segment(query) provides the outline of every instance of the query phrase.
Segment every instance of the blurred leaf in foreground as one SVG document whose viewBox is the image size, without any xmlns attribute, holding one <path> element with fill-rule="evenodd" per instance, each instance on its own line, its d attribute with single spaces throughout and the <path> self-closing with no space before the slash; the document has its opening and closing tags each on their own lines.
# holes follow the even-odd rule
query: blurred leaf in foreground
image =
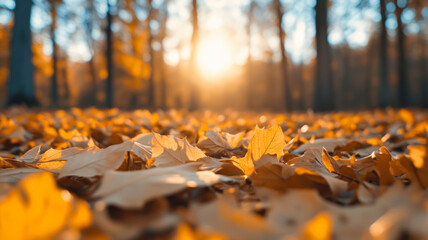
<svg viewBox="0 0 428 240">
<path fill-rule="evenodd" d="M 42 172 L 28 177 L 24 179 L 0 201 L 0 239 L 48 239 L 57 235 L 62 231 L 66 229 L 76 231 L 82 228 L 88 227 L 92 221 L 90 209 L 84 201 L 74 197 L 67 191 L 58 188 L 52 175 L 47 172 Z"/>
</svg>

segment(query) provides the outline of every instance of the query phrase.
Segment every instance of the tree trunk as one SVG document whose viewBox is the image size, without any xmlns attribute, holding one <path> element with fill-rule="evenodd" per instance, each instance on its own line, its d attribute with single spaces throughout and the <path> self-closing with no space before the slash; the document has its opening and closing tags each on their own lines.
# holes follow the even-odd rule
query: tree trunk
<svg viewBox="0 0 428 240">
<path fill-rule="evenodd" d="M 161 90 L 161 105 L 162 109 L 166 109 L 167 105 L 167 85 L 165 67 L 164 56 L 163 58 L 164 51 L 164 47 L 163 40 L 165 39 L 167 31 L 167 27 L 166 25 L 168 18 L 168 9 L 167 11 L 168 4 L 168 0 L 164 1 L 163 9 L 163 13 L 164 19 L 163 17 L 161 32 L 160 39 L 160 43 L 161 43 L 159 68 L 161 76 L 160 86 Z"/>
<path fill-rule="evenodd" d="M 106 44 L 107 42 L 106 52 L 107 68 L 108 74 L 106 82 L 106 106 L 107 108 L 111 108 L 113 107 L 114 99 L 114 94 L 113 87 L 114 83 L 113 78 L 113 67 L 114 69 L 113 60 L 113 39 L 111 27 L 112 23 L 111 5 L 110 4 L 108 0 L 107 3 L 107 14 L 106 35 Z"/>
<path fill-rule="evenodd" d="M 317 111 L 329 111 L 335 109 L 335 104 L 333 92 L 333 83 L 331 75 L 331 63 L 330 48 L 327 37 L 328 37 L 328 23 L 327 19 L 328 17 L 327 13 L 328 9 L 328 0 L 317 0 L 315 8 L 316 15 L 315 19 L 316 31 L 316 42 L 317 58 L 315 87 L 314 110 Z"/>
<path fill-rule="evenodd" d="M 70 89 L 70 87 L 68 75 L 68 70 L 67 63 L 68 61 L 66 57 L 65 57 L 63 61 L 64 61 L 64 65 L 62 70 L 63 72 L 63 79 L 64 95 L 64 99 L 66 104 L 64 105 L 69 105 L 71 96 Z"/>
<path fill-rule="evenodd" d="M 380 107 L 384 108 L 391 105 L 391 101 L 390 88 L 388 76 L 388 43 L 386 25 L 387 16 L 386 15 L 386 0 L 380 0 L 380 4 L 381 20 L 380 25 L 381 29 L 380 38 L 380 48 L 379 46 L 380 54 L 380 83 L 379 87 Z"/>
<path fill-rule="evenodd" d="M 246 88 L 247 94 L 247 104 L 249 109 L 251 110 L 254 106 L 253 97 L 254 99 L 253 92 L 253 86 L 254 84 L 252 78 L 252 57 L 251 50 L 252 46 L 251 33 L 251 27 L 253 23 L 253 19 L 254 9 L 256 5 L 256 3 L 252 0 L 250 3 L 250 8 L 248 14 L 247 32 L 248 40 L 248 54 L 246 68 L 247 66 L 247 90 Z"/>
<path fill-rule="evenodd" d="M 95 11 L 93 2 L 89 2 L 89 7 L 87 10 L 86 20 L 87 28 L 85 28 L 87 32 L 85 34 L 89 49 L 91 54 L 91 58 L 88 63 L 89 64 L 90 76 L 91 87 L 90 89 L 89 104 L 92 106 L 97 106 L 97 98 L 98 94 L 97 87 L 97 70 L 95 60 L 95 54 L 94 41 L 91 34 L 93 30 L 94 15 L 94 11 Z"/>
<path fill-rule="evenodd" d="M 399 107 L 406 107 L 409 105 L 407 92 L 408 92 L 407 80 L 406 71 L 406 65 L 405 46 L 405 42 L 404 27 L 401 19 L 402 13 L 404 8 L 399 7 L 396 0 L 395 1 L 396 10 L 395 13 L 397 21 L 397 38 L 398 60 L 398 76 L 399 78 L 398 83 L 398 87 Z"/>
<path fill-rule="evenodd" d="M 283 90 L 285 106 L 286 111 L 292 111 L 293 103 L 292 104 L 293 99 L 291 95 L 291 87 L 290 80 L 288 76 L 288 66 L 285 48 L 284 42 L 285 40 L 285 33 L 282 27 L 283 12 L 282 7 L 282 6 L 279 0 L 274 0 L 274 7 L 276 12 L 278 35 L 280 47 L 281 55 L 281 68 L 282 76 L 284 91 Z"/>
<path fill-rule="evenodd" d="M 341 93 L 337 93 L 338 95 L 341 94 L 339 98 L 341 103 L 340 104 L 338 103 L 336 107 L 339 109 L 351 109 L 355 107 L 355 105 L 352 100 L 352 95 L 355 90 L 355 89 L 352 85 L 352 77 L 351 70 L 352 68 L 350 62 L 351 55 L 350 50 L 348 45 L 346 45 L 343 49 L 342 67 L 343 71 L 343 75 L 342 82 L 337 85 L 339 85 L 338 89 L 341 89 Z"/>
<path fill-rule="evenodd" d="M 362 90 L 361 94 L 365 94 L 364 93 L 368 94 L 364 101 L 364 106 L 367 108 L 372 108 L 376 107 L 372 104 L 372 97 L 373 95 L 371 90 L 372 88 L 372 77 L 373 53 L 373 43 L 372 39 L 370 39 L 367 46 L 365 55 L 366 59 L 366 76 L 363 89 Z"/>
<path fill-rule="evenodd" d="M 97 106 L 97 76 L 96 65 L 94 59 L 94 54 L 93 54 L 89 62 L 90 73 L 91 77 L 91 100 L 90 105 L 95 106 Z"/>
<path fill-rule="evenodd" d="M 421 107 L 424 108 L 428 108 L 428 79 L 427 68 L 428 64 L 427 57 L 427 44 L 423 34 L 422 31 L 419 34 L 420 47 L 419 56 L 418 55 L 419 61 L 419 73 L 420 83 L 421 89 L 420 87 L 421 103 Z"/>
<path fill-rule="evenodd" d="M 196 57 L 198 45 L 199 34 L 198 17 L 198 5 L 197 0 L 192 0 L 192 23 L 193 29 L 191 43 L 192 47 L 191 51 L 190 64 L 191 69 L 189 75 L 190 73 L 190 103 L 189 105 L 190 111 L 196 111 L 199 107 L 199 103 L 200 99 L 199 98 L 198 82 L 197 74 Z"/>
<path fill-rule="evenodd" d="M 37 105 L 38 104 L 34 94 L 33 66 L 32 61 L 31 37 L 30 20 L 32 4 L 32 0 L 21 0 L 15 1 L 16 5 L 15 10 L 12 42 L 11 47 L 11 54 L 10 77 L 8 85 L 8 98 L 7 103 L 8 105 L 21 104 L 25 104 L 31 106 Z"/>
<path fill-rule="evenodd" d="M 51 1 L 51 12 L 52 22 L 50 30 L 50 34 L 52 47 L 52 63 L 53 73 L 51 79 L 51 104 L 54 108 L 58 106 L 58 74 L 57 61 L 58 63 L 58 48 L 56 42 L 55 36 L 56 24 L 56 19 L 57 15 L 56 8 L 56 3 L 55 1 Z"/>
<path fill-rule="evenodd" d="M 427 44 L 425 36 L 424 31 L 419 31 L 418 36 L 419 47 L 418 52 L 418 65 L 419 75 L 420 97 L 420 108 L 428 108 L 428 73 L 427 68 L 428 64 L 427 59 L 428 55 L 427 54 Z M 415 22 L 417 22 L 422 30 L 425 26 L 425 21 L 422 15 L 422 10 L 424 9 L 423 0 L 419 0 L 414 2 L 416 14 L 415 18 Z"/>
<path fill-rule="evenodd" d="M 149 34 L 148 38 L 148 42 L 150 54 L 150 73 L 148 81 L 148 107 L 150 108 L 154 108 L 155 106 L 155 97 L 154 68 L 154 51 L 152 46 L 153 40 L 153 35 L 150 26 L 150 21 L 151 21 L 153 17 L 153 13 L 152 0 L 147 0 L 147 3 L 149 10 L 147 21 L 148 34 Z"/>
</svg>

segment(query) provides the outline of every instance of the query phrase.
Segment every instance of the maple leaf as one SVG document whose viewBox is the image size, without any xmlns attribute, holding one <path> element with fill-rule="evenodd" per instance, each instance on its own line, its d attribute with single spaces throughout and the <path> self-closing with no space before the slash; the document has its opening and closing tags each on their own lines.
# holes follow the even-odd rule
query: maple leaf
<svg viewBox="0 0 428 240">
<path fill-rule="evenodd" d="M 210 171 L 197 171 L 201 164 L 199 163 L 190 163 L 177 166 L 158 168 L 154 168 L 145 170 L 129 172 L 122 172 L 110 171 L 105 174 L 98 189 L 93 194 L 93 198 L 101 198 L 105 203 L 125 208 L 141 208 L 149 200 L 153 198 L 172 194 L 189 187 L 200 187 L 209 186 L 222 181 L 232 181 L 232 179 L 216 174 Z"/>
<path fill-rule="evenodd" d="M 152 143 L 152 157 L 156 159 L 154 165 L 158 167 L 163 167 L 179 165 L 189 161 L 195 161 L 202 158 L 205 158 L 206 156 L 199 148 L 191 146 L 186 139 L 182 139 L 176 138 L 172 136 L 163 136 L 154 132 Z"/>
<path fill-rule="evenodd" d="M 255 171 L 254 162 L 258 162 L 264 155 L 276 155 L 278 160 L 282 157 L 285 144 L 283 133 L 281 127 L 277 125 L 266 130 L 256 127 L 254 135 L 251 140 L 245 157 L 241 158 L 232 158 L 234 164 L 238 167 L 248 176 L 250 176 Z"/>
<path fill-rule="evenodd" d="M 251 139 L 248 151 L 251 155 L 251 156 L 254 161 L 258 161 L 263 155 L 267 154 L 272 155 L 276 155 L 279 160 L 283 154 L 283 149 L 285 145 L 284 136 L 281 127 L 278 125 L 265 130 L 260 128 L 256 126 L 255 133 L 252 139 Z"/>
</svg>

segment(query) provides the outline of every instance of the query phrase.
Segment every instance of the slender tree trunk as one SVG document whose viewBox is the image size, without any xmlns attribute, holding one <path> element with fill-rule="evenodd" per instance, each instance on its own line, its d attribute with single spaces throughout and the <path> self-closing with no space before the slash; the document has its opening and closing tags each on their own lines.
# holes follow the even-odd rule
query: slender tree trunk
<svg viewBox="0 0 428 240">
<path fill-rule="evenodd" d="M 275 81 L 273 73 L 274 71 L 274 66 L 272 58 L 272 56 L 270 56 L 266 63 L 265 61 L 267 72 L 265 76 L 267 79 L 265 83 L 267 86 L 265 94 L 265 107 L 271 109 L 269 110 L 273 111 L 278 108 L 277 107 L 277 103 L 278 104 L 275 100 Z"/>
<path fill-rule="evenodd" d="M 293 103 L 293 99 L 291 93 L 291 86 L 288 71 L 288 66 L 285 48 L 284 42 L 285 40 L 285 33 L 282 27 L 283 12 L 282 7 L 282 6 L 279 0 L 274 0 L 274 7 L 276 12 L 277 24 L 279 42 L 280 46 L 281 56 L 281 68 L 282 76 L 284 91 L 283 90 L 285 106 L 286 111 L 292 111 Z"/>
<path fill-rule="evenodd" d="M 355 107 L 356 107 L 353 103 L 352 99 L 352 95 L 355 90 L 355 89 L 352 85 L 352 81 L 351 66 L 350 59 L 351 55 L 350 50 L 348 45 L 346 45 L 343 50 L 343 57 L 342 61 L 343 71 L 343 75 L 342 82 L 338 84 L 340 86 L 339 89 L 342 89 L 340 98 L 341 106 L 335 106 L 339 109 L 343 108 L 346 109 L 351 109 Z"/>
<path fill-rule="evenodd" d="M 165 67 L 164 56 L 163 58 L 164 51 L 164 47 L 163 40 L 165 39 L 167 32 L 167 26 L 166 26 L 168 18 L 168 9 L 167 11 L 168 4 L 168 0 L 164 0 L 163 10 L 163 14 L 164 18 L 163 18 L 161 31 L 160 40 L 161 45 L 160 54 L 160 63 L 159 68 L 161 75 L 161 104 L 162 109 L 166 109 L 167 105 L 167 85 Z"/>
<path fill-rule="evenodd" d="M 64 99 L 66 103 L 65 105 L 69 105 L 70 101 L 71 94 L 70 91 L 70 87 L 68 75 L 68 66 L 67 68 L 68 62 L 66 56 L 63 61 L 64 61 L 64 65 L 62 70 L 63 72 L 63 79 L 64 95 Z"/>
<path fill-rule="evenodd" d="M 427 57 L 427 44 L 424 36 L 422 32 L 420 32 L 418 38 L 419 36 L 420 45 L 420 49 L 418 58 L 419 66 L 420 89 L 421 99 L 421 107 L 424 108 L 428 108 L 428 79 L 427 68 L 428 64 Z"/>
<path fill-rule="evenodd" d="M 148 107 L 150 108 L 154 108 L 155 106 L 155 95 L 154 68 L 154 58 L 155 56 L 154 51 L 152 46 L 153 40 L 153 35 L 150 26 L 150 21 L 151 21 L 153 17 L 153 13 L 152 0 L 147 0 L 147 4 L 149 8 L 149 13 L 147 19 L 147 26 L 149 35 L 148 40 L 150 55 L 150 69 L 151 69 L 148 81 Z"/>
<path fill-rule="evenodd" d="M 251 51 L 252 47 L 251 32 L 251 27 L 253 23 L 254 7 L 255 9 L 256 3 L 252 0 L 251 0 L 250 4 L 250 8 L 248 14 L 247 32 L 248 40 L 248 54 L 246 68 L 247 66 L 247 90 L 246 88 L 247 94 L 247 104 L 249 109 L 251 110 L 254 106 L 254 105 L 253 98 L 254 100 L 253 91 L 253 86 L 254 84 L 252 78 L 252 56 Z"/>
<path fill-rule="evenodd" d="M 53 73 L 51 79 L 51 105 L 55 107 L 59 106 L 58 105 L 59 98 L 58 97 L 58 70 L 57 66 L 58 58 L 58 48 L 56 42 L 55 34 L 56 26 L 56 19 L 57 15 L 56 8 L 56 3 L 55 1 L 51 1 L 51 12 L 52 22 L 50 30 L 50 34 L 52 47 L 53 51 L 52 52 L 52 61 Z"/>
<path fill-rule="evenodd" d="M 94 59 L 94 54 L 93 54 L 89 62 L 90 73 L 91 77 L 91 102 L 90 104 L 94 106 L 97 106 L 97 76 L 96 65 Z"/>
<path fill-rule="evenodd" d="M 395 1 L 396 9 L 395 13 L 397 21 L 397 38 L 398 60 L 398 74 L 399 78 L 398 83 L 398 91 L 399 103 L 400 107 L 407 107 L 409 104 L 407 92 L 408 92 L 407 82 L 406 69 L 405 43 L 404 27 L 401 19 L 403 8 L 399 7 L 396 0 Z"/>
<path fill-rule="evenodd" d="M 32 61 L 31 37 L 30 20 L 32 4 L 32 0 L 18 0 L 20 1 L 15 1 L 16 5 L 14 12 L 14 19 L 13 34 L 11 48 L 11 54 L 10 77 L 8 85 L 8 98 L 7 103 L 8 105 L 19 104 L 25 104 L 31 106 L 38 104 L 34 94 L 33 66 Z"/>
<path fill-rule="evenodd" d="M 372 103 L 372 90 L 371 92 L 372 87 L 371 82 L 372 84 L 372 77 L 373 53 L 373 43 L 372 39 L 370 39 L 366 50 L 367 50 L 365 54 L 366 60 L 366 78 L 364 84 L 364 86 L 361 93 L 363 94 L 365 93 L 369 95 L 365 98 L 364 106 L 367 108 L 371 108 L 375 107 Z"/>
<path fill-rule="evenodd" d="M 304 102 L 305 96 L 305 85 L 303 73 L 304 69 L 304 65 L 305 64 L 301 63 L 297 66 L 296 67 L 297 75 L 298 75 L 297 79 L 299 88 L 299 110 L 304 110 L 305 108 L 305 100 Z"/>
<path fill-rule="evenodd" d="M 107 45 L 106 50 L 106 54 L 107 66 L 108 76 L 106 82 L 106 107 L 108 108 L 112 108 L 114 103 L 114 94 L 113 87 L 114 83 L 113 76 L 113 67 L 114 69 L 113 60 L 113 36 L 111 28 L 112 22 L 111 6 L 108 0 L 107 1 L 107 14 L 106 35 L 106 43 Z"/>
<path fill-rule="evenodd" d="M 390 85 L 388 75 L 388 43 L 386 25 L 387 16 L 386 13 L 386 0 L 380 0 L 380 5 L 381 19 L 380 26 L 381 30 L 380 37 L 380 48 L 379 46 L 380 54 L 380 83 L 379 87 L 380 107 L 384 108 L 391 105 Z"/>
<path fill-rule="evenodd" d="M 137 33 L 137 26 L 140 24 L 135 12 L 134 7 L 136 8 L 137 4 L 135 0 L 126 0 L 126 9 L 130 12 L 132 13 L 132 20 L 130 24 L 131 44 L 132 52 L 134 56 L 141 59 L 142 57 L 139 53 L 138 49 L 141 49 L 137 46 L 142 46 L 147 44 L 144 43 L 140 45 L 134 40 L 138 38 Z M 137 91 L 133 91 L 131 94 L 131 99 L 129 105 L 129 109 L 135 108 L 140 105 L 139 104 L 139 97 L 141 94 Z M 135 80 L 140 82 L 142 81 L 144 86 L 144 80 L 139 76 L 132 76 L 136 79 Z M 149 20 L 146 20 L 145 25 L 149 27 Z M 145 92 L 144 92 L 143 96 L 147 96 L 149 95 Z M 149 104 L 147 99 L 146 106 L 146 108 Z M 132 6 L 132 2 L 134 2 L 135 6 Z M 148 90 L 143 88 L 143 91 Z"/>
<path fill-rule="evenodd" d="M 196 56 L 197 52 L 199 35 L 198 16 L 198 5 L 197 0 L 192 0 L 192 17 L 191 15 L 193 29 L 191 43 L 192 47 L 191 52 L 190 64 L 191 68 L 190 75 L 190 105 L 189 107 L 191 111 L 196 111 L 199 107 L 199 103 L 200 99 L 199 96 L 197 71 L 196 60 Z"/>
<path fill-rule="evenodd" d="M 91 87 L 90 90 L 90 105 L 95 106 L 97 106 L 97 92 L 98 94 L 97 87 L 97 70 L 95 60 L 95 56 L 94 39 L 93 41 L 92 36 L 94 17 L 94 7 L 93 2 L 89 2 L 89 8 L 87 14 L 86 23 L 88 27 L 87 29 L 86 38 L 91 55 L 91 58 L 88 63 L 89 64 L 90 76 Z"/>
<path fill-rule="evenodd" d="M 328 37 L 328 0 L 317 0 L 315 8 L 316 15 L 315 20 L 316 18 L 315 26 L 316 24 L 316 43 L 317 57 L 315 90 L 315 94 L 314 111 L 329 111 L 335 109 L 335 105 L 333 89 L 333 84 L 331 72 L 331 63 L 330 48 L 327 37 Z"/>
</svg>

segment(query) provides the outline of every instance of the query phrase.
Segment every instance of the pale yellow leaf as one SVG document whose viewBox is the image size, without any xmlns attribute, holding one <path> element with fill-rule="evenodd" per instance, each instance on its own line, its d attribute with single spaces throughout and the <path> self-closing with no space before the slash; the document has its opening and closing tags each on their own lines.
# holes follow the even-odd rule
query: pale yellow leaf
<svg viewBox="0 0 428 240">
<path fill-rule="evenodd" d="M 99 175 L 103 175 L 103 173 L 109 170 L 115 170 L 123 163 L 126 153 L 131 150 L 134 144 L 132 141 L 126 141 L 120 144 L 110 146 L 104 149 L 90 149 L 82 153 L 73 155 L 72 157 L 68 158 L 66 163 L 60 170 L 59 174 L 59 178 L 72 175 L 76 176 L 87 177 L 91 177 Z"/>
<path fill-rule="evenodd" d="M 98 189 L 93 194 L 93 198 L 100 198 L 106 203 L 124 208 L 133 209 L 143 207 L 148 200 L 159 197 L 175 193 L 188 187 L 200 187 L 209 186 L 222 181 L 230 181 L 231 179 L 214 173 L 210 171 L 198 171 L 201 163 L 190 163 L 177 166 L 158 168 L 154 168 L 140 171 L 126 172 L 110 171 L 105 174 Z"/>
</svg>

